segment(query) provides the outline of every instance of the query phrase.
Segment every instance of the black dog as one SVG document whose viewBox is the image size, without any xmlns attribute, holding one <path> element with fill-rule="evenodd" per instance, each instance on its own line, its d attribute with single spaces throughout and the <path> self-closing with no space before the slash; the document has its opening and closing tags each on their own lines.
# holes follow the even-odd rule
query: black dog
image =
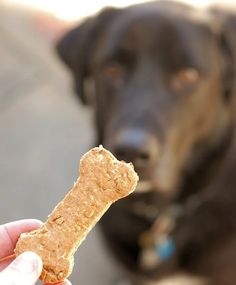
<svg viewBox="0 0 236 285">
<path fill-rule="evenodd" d="M 73 73 L 76 90 L 83 103 L 92 105 L 95 111 L 95 120 L 98 142 L 109 148 L 117 157 L 133 163 L 140 176 L 140 182 L 137 193 L 113 206 L 102 220 L 102 227 L 108 244 L 120 262 L 131 275 L 137 284 L 142 284 L 164 282 L 165 278 L 170 278 L 170 284 L 197 284 L 236 285 L 236 175 L 235 110 L 236 88 L 236 15 L 216 8 L 201 10 L 183 4 L 166 1 L 141 4 L 124 9 L 107 8 L 96 16 L 90 18 L 66 35 L 58 44 L 58 52 Z"/>
</svg>

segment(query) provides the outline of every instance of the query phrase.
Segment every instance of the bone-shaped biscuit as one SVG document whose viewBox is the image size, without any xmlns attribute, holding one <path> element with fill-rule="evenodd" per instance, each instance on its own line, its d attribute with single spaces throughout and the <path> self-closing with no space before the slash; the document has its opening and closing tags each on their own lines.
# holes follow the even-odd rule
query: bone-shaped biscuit
<svg viewBox="0 0 236 285">
<path fill-rule="evenodd" d="M 118 161 L 111 153 L 101 146 L 91 150 L 83 156 L 80 162 L 80 176 L 69 193 L 65 197 L 55 208 L 45 223 L 40 228 L 29 233 L 22 233 L 18 241 L 15 250 L 16 256 L 25 251 L 34 251 L 43 259 L 43 270 L 40 277 L 45 283 L 54 283 L 62 281 L 71 274 L 74 263 L 74 254 L 78 247 L 85 238 L 89 231 L 91 230 L 113 202 L 128 195 L 135 190 L 138 179 L 138 177 L 133 168 L 132 164 L 128 164 L 122 161 Z"/>
</svg>

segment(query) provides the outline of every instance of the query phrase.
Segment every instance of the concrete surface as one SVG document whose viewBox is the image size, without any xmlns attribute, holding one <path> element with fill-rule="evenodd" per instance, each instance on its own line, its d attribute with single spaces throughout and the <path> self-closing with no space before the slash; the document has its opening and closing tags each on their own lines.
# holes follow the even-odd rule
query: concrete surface
<svg viewBox="0 0 236 285">
<path fill-rule="evenodd" d="M 72 93 L 70 83 L 70 77 L 56 57 L 52 48 L 52 44 L 38 27 L 38 15 L 33 13 L 0 3 L 0 96 L 0 224 L 23 218 L 36 218 L 45 220 L 52 209 L 70 188 L 77 176 L 79 159 L 84 152 L 89 149 L 93 141 L 91 115 L 87 109 L 81 107 Z M 117 273 L 110 258 L 106 253 L 97 228 L 88 237 L 77 254 L 75 264 L 75 269 L 70 279 L 74 284 L 85 285 L 100 284 L 104 285 L 113 284 L 117 277 Z"/>
</svg>

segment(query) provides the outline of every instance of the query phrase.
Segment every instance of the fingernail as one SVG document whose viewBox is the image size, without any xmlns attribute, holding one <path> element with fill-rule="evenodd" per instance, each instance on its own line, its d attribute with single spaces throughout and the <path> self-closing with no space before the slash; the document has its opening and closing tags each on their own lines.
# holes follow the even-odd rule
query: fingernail
<svg viewBox="0 0 236 285">
<path fill-rule="evenodd" d="M 36 273 L 41 272 L 42 268 L 42 263 L 41 259 L 36 253 L 32 252 L 24 252 L 16 258 L 12 265 L 13 265 L 15 269 L 16 269 L 22 273 L 27 273 L 38 272 Z"/>
<path fill-rule="evenodd" d="M 65 279 L 65 280 L 59 283 L 55 283 L 54 285 L 72 285 L 72 283 L 67 279 Z M 46 283 L 45 285 L 51 285 L 47 283 Z"/>
<path fill-rule="evenodd" d="M 64 280 L 63 282 L 58 284 L 59 285 L 71 285 L 71 282 L 68 280 Z"/>
<path fill-rule="evenodd" d="M 63 280 L 65 281 L 61 284 L 64 285 L 71 285 L 71 282 L 68 280 Z"/>
</svg>

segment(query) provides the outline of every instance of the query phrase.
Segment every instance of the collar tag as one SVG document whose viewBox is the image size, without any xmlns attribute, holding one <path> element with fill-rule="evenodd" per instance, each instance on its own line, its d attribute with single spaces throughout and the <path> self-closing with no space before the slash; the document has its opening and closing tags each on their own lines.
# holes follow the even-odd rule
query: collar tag
<svg viewBox="0 0 236 285">
<path fill-rule="evenodd" d="M 170 237 L 166 237 L 166 239 L 161 242 L 156 244 L 155 246 L 155 250 L 158 257 L 158 258 L 161 262 L 167 260 L 173 256 L 175 252 L 176 248 L 174 241 Z"/>
</svg>

